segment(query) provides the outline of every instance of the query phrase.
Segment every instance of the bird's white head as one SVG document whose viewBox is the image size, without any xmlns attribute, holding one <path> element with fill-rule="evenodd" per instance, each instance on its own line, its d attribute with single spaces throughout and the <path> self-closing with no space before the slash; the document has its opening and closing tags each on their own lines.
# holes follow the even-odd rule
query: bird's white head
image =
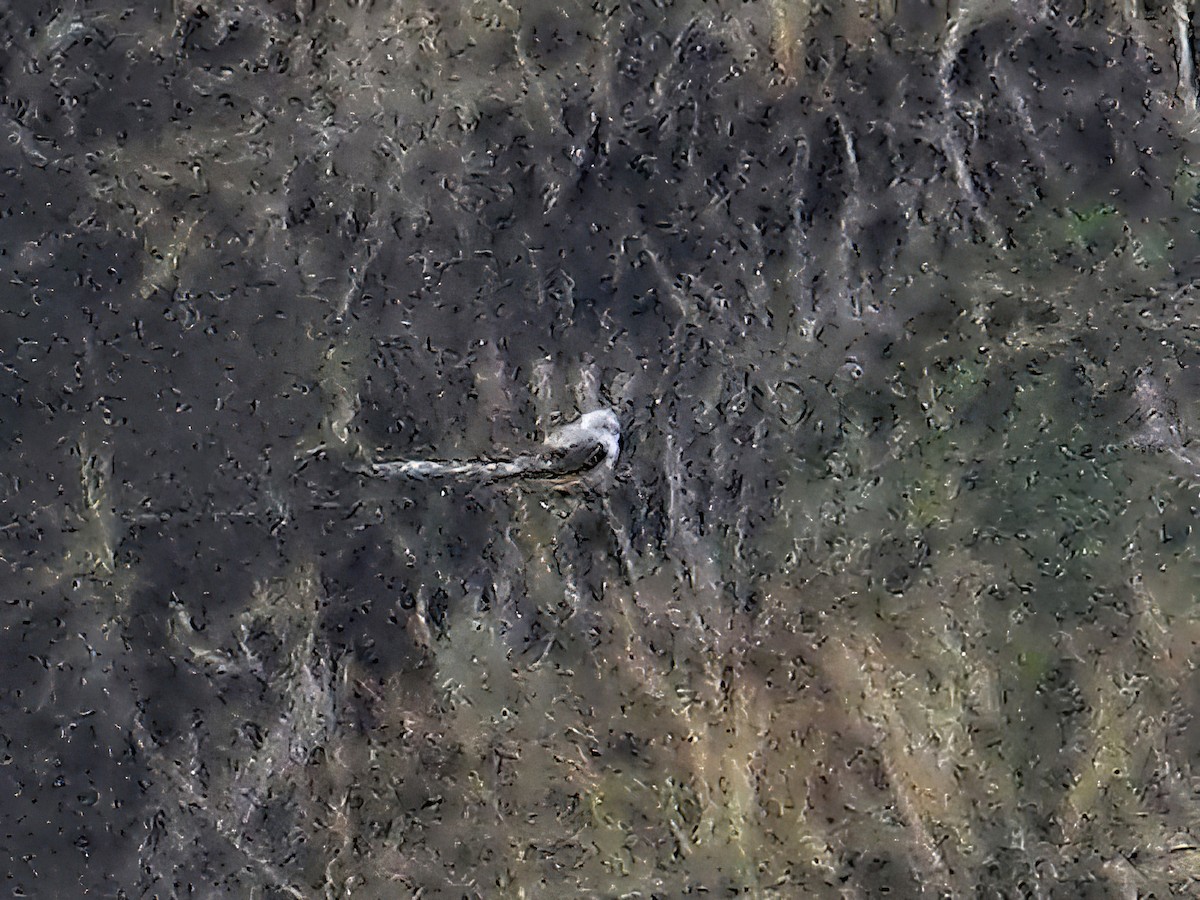
<svg viewBox="0 0 1200 900">
<path fill-rule="evenodd" d="M 553 431 L 547 437 L 547 445 L 556 448 L 566 448 L 582 443 L 599 443 L 605 448 L 606 456 L 605 463 L 609 466 L 615 465 L 620 449 L 620 423 L 615 413 L 607 408 L 586 413 L 577 420 Z"/>
</svg>

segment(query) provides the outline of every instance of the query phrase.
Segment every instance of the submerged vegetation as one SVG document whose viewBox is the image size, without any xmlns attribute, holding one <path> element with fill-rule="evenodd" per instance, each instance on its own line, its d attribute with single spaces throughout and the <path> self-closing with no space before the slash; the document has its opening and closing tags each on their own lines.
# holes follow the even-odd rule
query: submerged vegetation
<svg viewBox="0 0 1200 900">
<path fill-rule="evenodd" d="M 252 3 L 13 8 L 0 14 L 7 35 L 4 215 L 6 511 L 3 533 L 5 705 L 0 750 L 9 884 L 29 896 L 226 894 L 247 897 L 840 896 L 1192 896 L 1200 879 L 1196 727 L 1200 348 L 1196 305 L 1197 107 L 1189 6 L 1146 2 L 451 4 Z M 554 492 L 527 485 L 372 481 L 350 471 L 356 458 L 474 459 L 536 443 L 577 413 L 602 406 L 621 418 L 621 455 L 604 490 Z"/>
</svg>

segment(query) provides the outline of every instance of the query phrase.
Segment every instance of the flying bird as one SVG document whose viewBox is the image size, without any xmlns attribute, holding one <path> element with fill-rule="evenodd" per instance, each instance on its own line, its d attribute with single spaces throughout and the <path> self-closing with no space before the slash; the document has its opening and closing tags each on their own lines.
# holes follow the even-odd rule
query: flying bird
<svg viewBox="0 0 1200 900">
<path fill-rule="evenodd" d="M 461 479 L 484 483 L 498 483 L 521 480 L 533 482 L 560 489 L 597 486 L 613 470 L 620 451 L 620 426 L 618 418 L 611 410 L 603 409 L 586 413 L 577 420 L 552 430 L 538 450 L 506 459 L 485 459 L 461 461 L 421 460 L 372 461 L 354 469 L 372 477 L 416 479 Z"/>
</svg>

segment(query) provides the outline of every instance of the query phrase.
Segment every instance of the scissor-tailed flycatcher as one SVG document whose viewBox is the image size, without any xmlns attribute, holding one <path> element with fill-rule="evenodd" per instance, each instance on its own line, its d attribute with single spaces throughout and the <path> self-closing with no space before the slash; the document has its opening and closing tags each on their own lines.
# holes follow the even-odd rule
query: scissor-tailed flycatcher
<svg viewBox="0 0 1200 900">
<path fill-rule="evenodd" d="M 616 416 L 611 410 L 597 410 L 584 415 L 579 419 L 551 431 L 538 451 L 500 460 L 485 459 L 464 461 L 408 460 L 370 462 L 357 470 L 373 477 L 419 479 L 446 479 L 459 478 L 487 483 L 515 480 L 529 480 L 557 487 L 590 486 L 597 484 L 615 465 L 620 449 L 620 425 Z"/>
</svg>

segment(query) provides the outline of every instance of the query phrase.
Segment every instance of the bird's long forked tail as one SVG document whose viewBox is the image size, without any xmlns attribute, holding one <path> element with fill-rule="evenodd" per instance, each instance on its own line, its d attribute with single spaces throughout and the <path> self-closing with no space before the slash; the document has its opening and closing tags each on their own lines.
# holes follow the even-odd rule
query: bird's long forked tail
<svg viewBox="0 0 1200 900">
<path fill-rule="evenodd" d="M 523 458 L 503 461 L 462 461 L 406 460 L 364 463 L 355 470 L 373 477 L 421 480 L 426 479 L 453 479 L 457 478 L 476 479 L 488 482 L 520 477 L 529 470 L 529 461 Z"/>
</svg>

